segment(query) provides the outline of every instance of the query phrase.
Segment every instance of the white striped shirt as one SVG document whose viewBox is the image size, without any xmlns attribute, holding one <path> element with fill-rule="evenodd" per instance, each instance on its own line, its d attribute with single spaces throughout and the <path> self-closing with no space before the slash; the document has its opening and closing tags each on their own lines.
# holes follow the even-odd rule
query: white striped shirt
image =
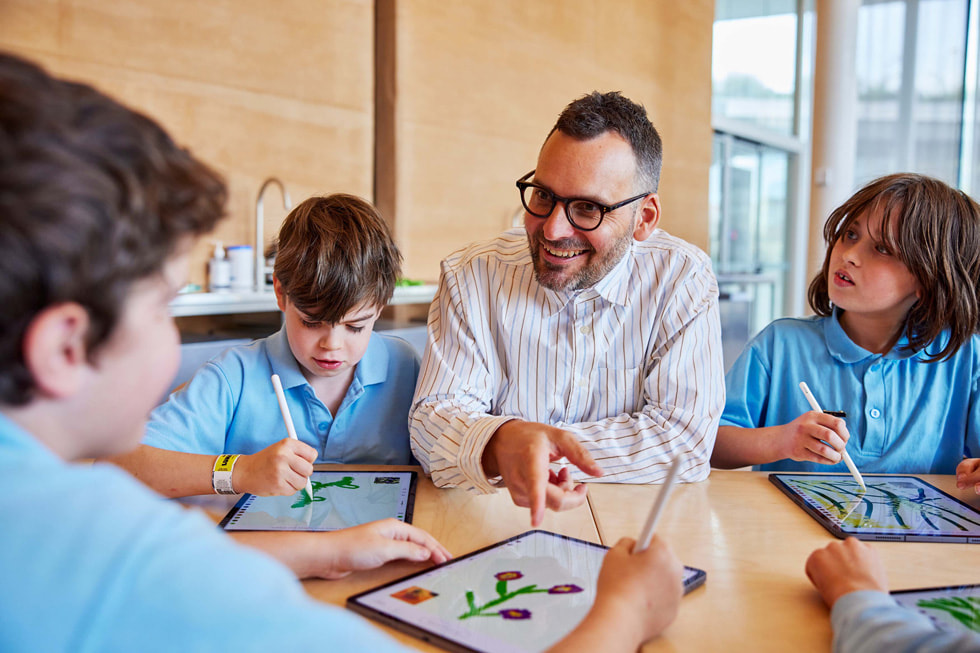
<svg viewBox="0 0 980 653">
<path fill-rule="evenodd" d="M 438 486 L 456 486 L 490 493 L 496 488 L 483 472 L 481 458 L 487 442 L 501 424 L 513 418 L 550 424 L 574 432 L 605 472 L 602 482 L 655 483 L 663 480 L 675 454 L 686 457 L 678 479 L 695 482 L 709 476 L 710 456 L 724 404 L 724 385 L 717 284 L 708 258 L 701 250 L 658 229 L 644 242 L 633 241 L 630 249 L 608 274 L 591 288 L 560 293 L 537 284 L 524 229 L 519 227 L 492 240 L 464 247 L 442 262 L 439 289 L 430 309 L 427 344 L 409 422 L 413 453 Z M 591 478 L 575 469 L 575 480 Z"/>
</svg>

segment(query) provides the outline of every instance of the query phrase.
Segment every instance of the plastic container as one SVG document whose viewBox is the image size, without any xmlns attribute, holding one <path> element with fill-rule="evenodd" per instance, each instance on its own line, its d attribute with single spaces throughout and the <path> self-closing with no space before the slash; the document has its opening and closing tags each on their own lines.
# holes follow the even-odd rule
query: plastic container
<svg viewBox="0 0 980 653">
<path fill-rule="evenodd" d="M 253 290 L 254 286 L 254 265 L 253 248 L 249 245 L 236 245 L 228 248 L 228 256 L 230 263 L 230 282 L 231 290 L 237 292 L 245 292 Z"/>
<path fill-rule="evenodd" d="M 231 263 L 227 256 L 223 244 L 219 241 L 215 243 L 212 257 L 208 262 L 208 287 L 210 292 L 226 292 L 230 290 L 231 284 Z"/>
</svg>

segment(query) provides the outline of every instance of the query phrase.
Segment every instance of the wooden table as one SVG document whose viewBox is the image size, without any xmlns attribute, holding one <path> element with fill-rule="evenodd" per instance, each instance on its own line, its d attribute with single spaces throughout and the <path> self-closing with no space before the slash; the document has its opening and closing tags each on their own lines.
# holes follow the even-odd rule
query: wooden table
<svg viewBox="0 0 980 653">
<path fill-rule="evenodd" d="M 748 650 L 802 653 L 831 650 L 831 633 L 827 610 L 804 574 L 804 563 L 811 551 L 836 539 L 767 480 L 767 474 L 742 471 L 713 471 L 708 481 L 677 485 L 657 529 L 685 564 L 706 570 L 707 583 L 684 597 L 678 618 L 661 636 L 644 646 L 644 652 Z M 529 510 L 514 506 L 506 490 L 493 495 L 473 495 L 457 489 L 437 490 L 417 467 L 391 467 L 420 471 L 413 523 L 431 533 L 457 556 L 530 530 Z M 589 485 L 589 504 L 564 513 L 548 512 L 541 528 L 610 546 L 623 536 L 636 537 L 661 486 L 594 484 Z M 980 545 L 940 543 L 882 543 L 875 544 L 885 563 L 893 589 L 980 582 Z M 310 580 L 303 583 L 307 593 L 319 600 L 343 607 L 348 596 L 419 570 L 425 566 L 401 561 L 335 581 Z M 971 491 L 958 492 L 953 476 L 921 476 L 925 480 L 980 510 L 980 498 Z M 409 636 L 379 625 L 407 646 L 424 651 L 442 650 Z M 366 466 L 316 466 L 320 469 L 360 470 Z"/>
<path fill-rule="evenodd" d="M 739 650 L 750 647 L 754 651 L 830 652 L 831 634 L 827 609 L 804 574 L 804 563 L 811 551 L 836 539 L 767 480 L 768 474 L 743 471 L 713 471 L 707 482 L 677 485 L 657 529 L 685 564 L 706 570 L 708 581 L 683 599 L 678 619 L 657 639 L 647 644 L 643 651 L 712 651 Z M 980 582 L 980 546 L 973 544 L 884 542 L 875 544 L 885 563 L 892 589 Z M 610 545 L 625 535 L 635 538 L 659 489 L 655 486 L 592 484 L 589 488 L 590 503 L 603 544 Z M 958 492 L 953 476 L 921 476 L 926 481 L 980 510 L 980 498 L 971 491 Z"/>
</svg>

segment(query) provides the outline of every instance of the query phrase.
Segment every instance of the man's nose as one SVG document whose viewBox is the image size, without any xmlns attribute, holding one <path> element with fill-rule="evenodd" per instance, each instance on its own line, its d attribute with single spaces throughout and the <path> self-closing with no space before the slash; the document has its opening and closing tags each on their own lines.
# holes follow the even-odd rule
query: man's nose
<svg viewBox="0 0 980 653">
<path fill-rule="evenodd" d="M 542 233 L 545 239 L 551 241 L 555 241 L 573 236 L 575 231 L 573 226 L 568 219 L 566 212 L 566 208 L 563 202 L 557 201 L 550 215 L 545 218 L 545 222 L 542 226 Z"/>
</svg>

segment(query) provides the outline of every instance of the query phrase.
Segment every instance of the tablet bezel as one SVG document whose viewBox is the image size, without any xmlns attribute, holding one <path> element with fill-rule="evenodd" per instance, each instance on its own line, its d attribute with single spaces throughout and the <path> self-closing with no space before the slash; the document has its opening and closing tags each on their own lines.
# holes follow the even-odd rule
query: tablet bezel
<svg viewBox="0 0 980 653">
<path fill-rule="evenodd" d="M 404 522 L 410 524 L 412 523 L 418 483 L 418 472 L 414 470 L 375 468 L 367 467 L 349 470 L 315 469 L 310 479 L 315 479 L 317 475 L 340 476 L 355 474 L 409 475 L 409 485 Z M 328 530 L 309 528 L 277 529 L 254 529 L 238 528 L 230 529 L 226 528 L 232 519 L 242 510 L 249 499 L 253 494 L 245 492 L 218 524 L 219 528 L 229 533 L 236 532 L 333 532 Z"/>
<path fill-rule="evenodd" d="M 841 526 L 812 506 L 797 492 L 786 483 L 783 477 L 835 477 L 850 478 L 850 474 L 828 473 L 774 472 L 768 475 L 769 481 L 785 494 L 834 536 L 840 539 L 851 537 L 867 541 L 942 542 L 980 544 L 980 535 L 946 533 L 934 535 L 922 532 L 907 534 L 891 530 L 871 531 L 866 530 L 861 531 L 848 527 Z M 878 475 L 865 475 L 865 478 L 883 478 L 899 480 L 911 480 L 929 488 L 951 502 L 958 505 L 975 514 L 980 521 L 980 511 L 917 476 L 904 474 L 882 474 Z"/>
<path fill-rule="evenodd" d="M 363 616 L 370 618 L 394 629 L 455 653 L 484 653 L 479 649 L 474 649 L 442 635 L 409 622 L 404 621 L 400 618 L 359 602 L 362 598 L 385 590 L 395 585 L 401 584 L 413 578 L 423 576 L 494 549 L 502 547 L 520 539 L 536 534 L 544 534 L 562 540 L 583 544 L 593 548 L 608 551 L 609 547 L 585 540 L 540 529 L 527 531 L 496 543 L 481 548 L 443 563 L 399 578 L 348 597 L 346 604 L 347 608 Z M 706 572 L 700 568 L 684 567 L 696 573 L 684 583 L 684 595 L 704 584 L 706 580 Z"/>
</svg>

